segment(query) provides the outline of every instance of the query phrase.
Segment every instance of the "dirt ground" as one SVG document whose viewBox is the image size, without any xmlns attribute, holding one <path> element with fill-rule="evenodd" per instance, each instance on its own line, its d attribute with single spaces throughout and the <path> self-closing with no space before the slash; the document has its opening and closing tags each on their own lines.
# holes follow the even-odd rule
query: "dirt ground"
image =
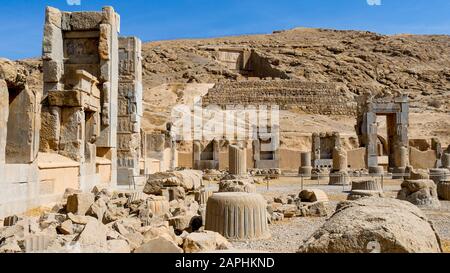
<svg viewBox="0 0 450 273">
<path fill-rule="evenodd" d="M 272 235 L 271 239 L 245 242 L 234 242 L 233 246 L 239 249 L 248 249 L 257 251 L 283 253 L 295 253 L 302 243 L 308 238 L 319 228 L 326 222 L 326 217 L 303 217 L 301 218 L 294 218 L 275 223 L 270 225 Z M 450 253 L 450 201 L 441 201 L 441 208 L 436 210 L 423 210 L 433 225 L 440 237 L 445 252 Z M 267 190 L 267 185 L 258 185 L 258 192 L 267 197 L 273 197 L 285 194 L 299 193 L 301 190 L 301 182 L 300 178 L 294 177 L 276 179 L 269 183 L 269 190 Z M 350 186 L 329 186 L 325 179 L 318 183 L 318 181 L 304 180 L 304 189 L 313 188 L 322 189 L 328 194 L 330 201 L 330 206 L 335 207 L 338 202 L 346 200 L 350 190 Z M 386 195 L 390 197 L 396 197 L 398 191 L 401 183 L 399 180 L 392 180 L 386 179 L 383 184 Z"/>
</svg>

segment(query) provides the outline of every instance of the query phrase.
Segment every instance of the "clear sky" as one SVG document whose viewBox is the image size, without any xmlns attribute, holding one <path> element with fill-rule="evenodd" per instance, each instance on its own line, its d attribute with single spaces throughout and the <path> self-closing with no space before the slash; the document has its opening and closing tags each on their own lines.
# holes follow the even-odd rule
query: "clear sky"
<svg viewBox="0 0 450 273">
<path fill-rule="evenodd" d="M 365 30 L 387 34 L 407 33 L 420 34 L 450 34 L 450 0 L 5 0 L 0 0 L 0 56 L 15 59 L 40 56 L 45 6 L 50 5 L 67 11 L 100 10 L 102 6 L 111 5 L 121 14 L 122 35 L 135 35 L 146 41 L 186 38 L 198 38 L 245 34 L 270 33 L 274 30 L 287 29 L 298 27 L 318 27 L 323 28 Z M 72 6 L 67 3 L 81 1 L 81 6 Z"/>
</svg>

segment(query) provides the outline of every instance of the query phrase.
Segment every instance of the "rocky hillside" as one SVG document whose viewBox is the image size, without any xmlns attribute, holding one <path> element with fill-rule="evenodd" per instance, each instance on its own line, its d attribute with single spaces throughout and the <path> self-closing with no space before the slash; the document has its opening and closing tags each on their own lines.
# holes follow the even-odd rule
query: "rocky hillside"
<svg viewBox="0 0 450 273">
<path fill-rule="evenodd" d="M 435 113 L 438 118 L 431 127 L 446 136 L 450 130 L 450 121 L 441 120 L 450 110 L 450 36 L 442 35 L 423 36 L 419 35 L 403 35 L 387 36 L 369 32 L 298 28 L 293 30 L 273 32 L 274 34 L 230 37 L 211 39 L 179 40 L 144 43 L 143 50 L 145 114 L 144 126 L 150 130 L 163 127 L 172 106 L 183 101 L 189 83 L 200 83 L 209 84 L 221 81 L 239 81 L 239 74 L 230 70 L 214 57 L 214 48 L 225 47 L 252 48 L 269 63 L 272 68 L 292 79 L 311 82 L 331 82 L 339 84 L 346 92 L 356 95 L 366 91 L 380 93 L 407 92 L 411 99 L 411 110 L 415 113 Z M 30 71 L 29 85 L 41 91 L 41 65 L 38 59 L 18 61 Z"/>
</svg>

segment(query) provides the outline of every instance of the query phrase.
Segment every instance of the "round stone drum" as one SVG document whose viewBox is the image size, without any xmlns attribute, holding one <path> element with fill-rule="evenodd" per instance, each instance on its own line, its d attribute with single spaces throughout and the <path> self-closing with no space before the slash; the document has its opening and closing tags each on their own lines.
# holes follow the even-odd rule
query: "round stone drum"
<svg viewBox="0 0 450 273">
<path fill-rule="evenodd" d="M 232 241 L 240 241 L 262 239 L 270 238 L 270 233 L 268 225 L 267 214 L 267 201 L 259 194 L 254 193 L 232 192 L 226 192 L 222 193 L 215 193 L 209 198 L 207 203 L 205 229 L 217 232 Z"/>
</svg>

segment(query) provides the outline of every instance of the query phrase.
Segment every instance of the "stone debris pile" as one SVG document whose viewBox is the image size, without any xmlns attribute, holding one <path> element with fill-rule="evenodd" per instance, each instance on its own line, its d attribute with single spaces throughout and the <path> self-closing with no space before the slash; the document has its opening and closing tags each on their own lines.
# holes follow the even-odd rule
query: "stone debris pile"
<svg viewBox="0 0 450 273">
<path fill-rule="evenodd" d="M 4 219 L 3 224 L 0 228 L 0 253 L 34 252 L 59 253 L 188 253 L 204 251 L 226 250 L 231 248 L 231 244 L 221 234 L 211 231 L 203 231 L 204 208 L 195 199 L 195 194 L 189 191 L 183 198 L 169 200 L 164 196 L 150 195 L 142 192 L 114 191 L 96 186 L 90 193 L 83 193 L 77 190 L 67 189 L 64 200 L 50 211 L 44 213 L 39 217 L 27 217 L 11 216 Z M 192 190 L 198 187 L 198 183 L 185 174 L 184 179 L 178 180 L 174 179 L 170 180 L 174 188 L 179 187 Z"/>
</svg>

